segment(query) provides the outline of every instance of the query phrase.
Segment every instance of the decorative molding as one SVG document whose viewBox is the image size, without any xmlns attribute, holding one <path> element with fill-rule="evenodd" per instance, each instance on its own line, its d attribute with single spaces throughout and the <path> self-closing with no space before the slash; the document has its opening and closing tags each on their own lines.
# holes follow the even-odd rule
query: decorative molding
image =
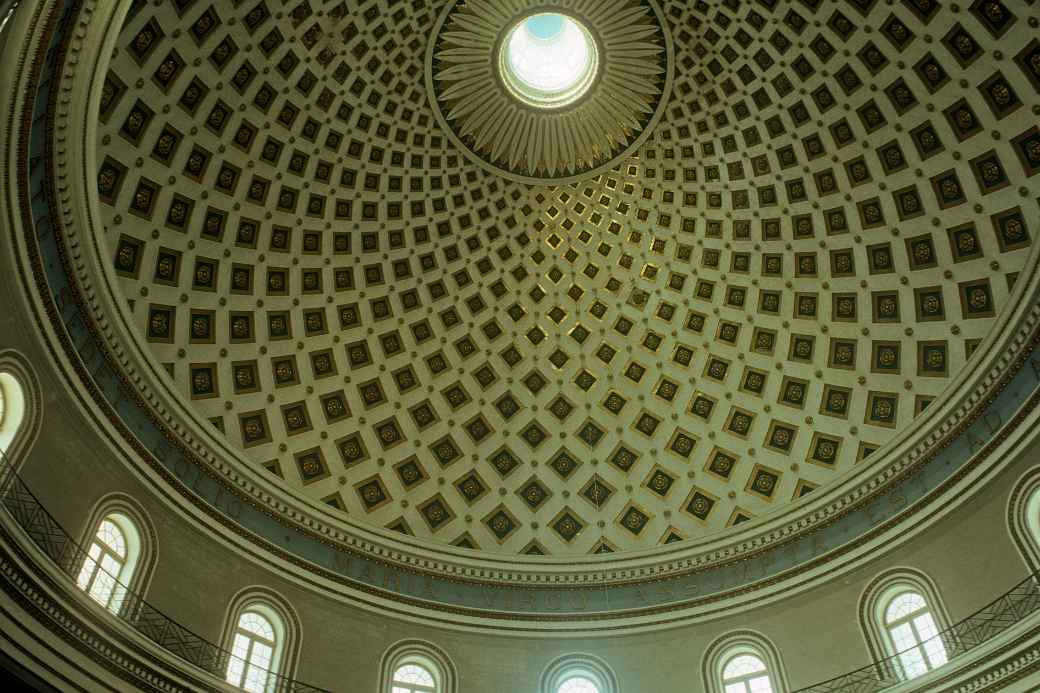
<svg viewBox="0 0 1040 693">
<path fill-rule="evenodd" d="M 409 639 L 395 643 L 387 649 L 380 661 L 379 693 L 391 693 L 393 675 L 398 667 L 413 662 L 436 669 L 432 672 L 438 685 L 437 693 L 459 693 L 460 676 L 454 662 L 446 652 L 436 645 L 425 640 Z"/>
<path fill-rule="evenodd" d="M 969 681 L 949 689 L 949 693 L 971 693 L 982 690 L 993 690 L 995 686 L 1005 688 L 1018 681 L 1040 670 L 1040 645 L 1035 644 L 1024 651 L 1017 651 L 1001 662 L 992 666 L 981 673 L 977 674 Z"/>
<path fill-rule="evenodd" d="M 1040 570 L 1040 467 L 1034 467 L 1024 473 L 1015 485 L 1009 497 L 1006 518 L 1009 535 L 1021 555 L 1026 566 L 1033 571 Z"/>
<path fill-rule="evenodd" d="M 559 656 L 548 664 L 541 676 L 539 688 L 540 693 L 558 693 L 559 686 L 572 676 L 583 676 L 594 681 L 600 693 L 620 693 L 620 689 L 616 675 L 607 662 L 601 658 L 594 655 L 583 653 L 574 653 Z"/>
<path fill-rule="evenodd" d="M 51 595 L 62 595 L 65 600 L 73 586 L 67 579 L 60 583 L 42 572 L 39 567 L 41 559 L 38 555 L 26 553 L 20 545 L 21 540 L 9 533 L 7 521 L 1 523 L 5 545 L 0 546 L 0 575 L 4 592 L 39 623 L 57 636 L 67 645 L 101 666 L 107 671 L 140 690 L 176 692 L 198 690 L 200 681 L 192 676 L 186 677 L 193 682 L 188 685 L 168 677 L 155 667 L 154 653 L 144 652 L 136 645 L 122 639 L 104 625 L 105 617 L 93 613 L 89 619 L 81 617 L 82 605 L 74 611 L 67 602 L 56 599 Z M 31 574 L 22 568 L 26 565 L 33 565 L 36 572 Z M 16 553 L 10 554 L 7 541 L 13 541 Z"/>
<path fill-rule="evenodd" d="M 779 651 L 773 641 L 761 633 L 751 630 L 737 630 L 719 636 L 706 648 L 702 657 L 702 675 L 706 691 L 710 693 L 724 693 L 722 682 L 722 672 L 728 658 L 741 654 L 751 654 L 761 659 L 766 666 L 775 693 L 785 693 L 790 690 L 787 674 Z"/>
<path fill-rule="evenodd" d="M 426 54 L 426 86 L 435 115 L 447 135 L 468 158 L 496 174 L 530 184 L 563 184 L 583 180 L 616 166 L 635 153 L 649 137 L 666 106 L 674 74 L 674 52 L 670 32 L 656 0 L 611 0 L 595 3 L 567 0 L 550 6 L 538 0 L 517 3 L 492 0 L 462 3 L 456 0 L 447 4 L 433 30 Z M 525 105 L 511 94 L 498 57 L 509 30 L 528 15 L 549 10 L 570 15 L 589 31 L 599 54 L 596 77 L 588 92 L 578 102 L 561 109 L 545 110 Z M 492 18 L 499 31 L 495 34 L 483 18 Z"/>
<path fill-rule="evenodd" d="M 877 661 L 891 657 L 896 653 L 890 652 L 891 646 L 884 622 L 884 611 L 889 593 L 903 587 L 919 593 L 923 596 L 940 632 L 945 631 L 952 625 L 940 590 L 929 575 L 918 569 L 910 567 L 894 567 L 874 577 L 862 592 L 857 611 L 858 622 L 872 660 Z"/>
<path fill-rule="evenodd" d="M 79 537 L 79 546 L 88 548 L 93 541 L 98 528 L 102 520 L 111 513 L 120 513 L 126 516 L 133 524 L 139 536 L 139 554 L 131 576 L 125 587 L 142 597 L 146 595 L 158 561 L 159 551 L 161 545 L 153 522 L 150 516 L 137 500 L 123 493 L 110 493 L 100 498 L 95 504 Z"/>
<path fill-rule="evenodd" d="M 278 676 L 291 681 L 295 678 L 301 654 L 303 633 L 301 621 L 291 602 L 275 590 L 262 586 L 251 586 L 239 590 L 231 599 L 226 610 L 220 643 L 225 650 L 233 651 L 234 634 L 238 624 L 238 620 L 243 612 L 257 606 L 269 611 L 280 620 L 280 628 L 276 625 L 276 634 L 280 629 L 282 640 L 275 649 L 275 655 L 279 660 L 277 666 L 269 667 Z"/>
<path fill-rule="evenodd" d="M 9 373 L 18 383 L 23 401 L 21 414 L 22 420 L 10 443 L 5 450 L 0 451 L 9 461 L 17 467 L 26 459 L 39 434 L 42 425 L 43 411 L 42 389 L 34 367 L 24 355 L 13 349 L 2 349 L 0 353 L 0 373 Z"/>
<path fill-rule="evenodd" d="M 84 143 L 92 142 L 92 106 L 97 107 L 97 85 L 84 94 L 94 80 L 83 78 L 102 69 L 126 2 L 107 8 L 86 1 L 66 46 L 61 77 L 52 86 L 63 95 L 49 116 L 56 142 L 50 174 L 69 184 L 49 188 L 58 233 L 81 306 L 97 343 L 74 344 L 62 330 L 52 303 L 52 320 L 70 360 L 78 362 L 77 349 L 103 348 L 89 360 L 99 370 L 110 367 L 140 406 L 143 417 L 133 425 L 150 427 L 148 441 L 168 457 L 147 446 L 127 422 L 114 415 L 80 362 L 78 376 L 97 399 L 82 404 L 107 410 L 112 425 L 150 466 L 210 516 L 212 526 L 253 540 L 283 560 L 354 589 L 433 611 L 545 622 L 620 618 L 611 602 L 601 613 L 579 612 L 580 598 L 564 591 L 574 602 L 554 608 L 536 604 L 530 613 L 519 615 L 495 603 L 476 606 L 487 597 L 487 586 L 524 591 L 530 587 L 584 587 L 584 594 L 606 594 L 608 585 L 620 595 L 652 594 L 654 599 L 624 615 L 678 620 L 679 609 L 695 610 L 727 597 L 746 606 L 764 586 L 779 590 L 786 581 L 805 584 L 807 572 L 826 573 L 820 567 L 842 555 L 852 562 L 858 549 L 899 534 L 911 524 L 921 527 L 921 514 L 971 476 L 984 477 L 1001 463 L 991 455 L 1009 437 L 1027 434 L 1016 429 L 1036 404 L 1031 388 L 1017 390 L 1011 403 L 1006 387 L 1034 352 L 1039 315 L 1036 246 L 1018 280 L 1009 306 L 997 320 L 997 326 L 941 401 L 937 401 L 909 428 L 845 480 L 796 503 L 784 516 L 759 518 L 722 537 L 614 557 L 591 557 L 584 561 L 529 560 L 521 564 L 446 548 L 436 548 L 344 520 L 262 477 L 195 418 L 147 356 L 112 291 L 113 279 L 98 235 L 93 163 Z M 874 516 L 873 529 L 840 549 L 821 551 L 788 570 L 766 569 L 765 563 L 816 533 L 816 541 L 837 523 L 886 497 L 897 499 Z M 299 534 L 349 567 L 322 565 L 291 554 L 236 522 L 234 508 L 243 516 L 256 510 L 258 523 L 279 524 Z M 938 455 L 957 453 L 957 471 L 927 491 L 915 490 L 918 501 L 910 504 L 900 490 L 920 476 Z M 370 561 L 398 569 L 411 586 L 396 593 L 386 589 L 390 578 L 363 585 L 356 567 Z M 642 589 L 640 583 L 696 575 L 701 578 L 692 597 L 676 600 L 676 594 Z M 996 411 L 999 424 L 978 447 L 953 444 L 985 415 Z M 434 579 L 452 589 L 469 590 L 474 602 L 466 607 L 447 603 L 425 587 Z M 724 571 L 742 571 L 744 582 L 713 593 L 712 580 Z M 27 196 L 21 200 L 26 231 L 31 233 L 31 210 Z M 37 290 L 45 295 L 49 290 L 39 272 Z M 164 462 L 184 471 L 181 477 L 162 466 Z M 29 266 L 38 267 L 40 257 L 29 257 Z M 28 128 L 32 120 L 28 112 L 21 126 Z M 25 129 L 21 145 L 28 147 Z"/>
</svg>

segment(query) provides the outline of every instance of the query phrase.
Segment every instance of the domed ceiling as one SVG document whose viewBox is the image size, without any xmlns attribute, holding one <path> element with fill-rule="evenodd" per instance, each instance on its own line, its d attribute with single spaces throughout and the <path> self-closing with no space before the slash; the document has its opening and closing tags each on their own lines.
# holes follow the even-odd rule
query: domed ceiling
<svg viewBox="0 0 1040 693">
<path fill-rule="evenodd" d="M 579 554 L 636 549 L 711 533 L 784 507 L 851 470 L 912 421 L 965 365 L 1005 303 L 1036 232 L 1040 162 L 1038 21 L 1021 7 L 986 1 L 967 7 L 932 2 L 632 2 L 635 14 L 609 17 L 615 0 L 559 2 L 601 39 L 622 19 L 641 48 L 599 44 L 618 80 L 629 49 L 644 108 L 610 150 L 576 151 L 591 135 L 563 149 L 532 137 L 543 117 L 565 122 L 569 113 L 516 111 L 536 124 L 524 134 L 471 109 L 468 127 L 442 90 L 453 39 L 449 15 L 485 4 L 503 16 L 501 32 L 537 6 L 526 2 L 245 1 L 136 3 L 105 79 L 96 147 L 98 186 L 111 261 L 141 334 L 188 402 L 254 462 L 289 485 L 362 521 L 448 544 L 504 553 Z M 500 138 L 527 136 L 536 155 L 493 156 L 477 135 L 491 126 Z"/>
</svg>

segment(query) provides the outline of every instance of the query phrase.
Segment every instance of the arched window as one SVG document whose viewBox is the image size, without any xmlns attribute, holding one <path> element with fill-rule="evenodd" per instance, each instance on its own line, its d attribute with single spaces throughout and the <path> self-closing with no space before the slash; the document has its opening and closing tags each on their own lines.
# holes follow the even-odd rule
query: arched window
<svg viewBox="0 0 1040 693">
<path fill-rule="evenodd" d="M 927 575 L 912 569 L 897 569 L 880 575 L 867 589 L 861 601 L 860 620 L 875 661 L 891 658 L 897 674 L 904 680 L 913 679 L 945 664 L 948 660 L 947 650 L 940 633 L 949 623 L 936 586 Z"/>
<path fill-rule="evenodd" d="M 21 426 L 25 411 L 25 393 L 19 381 L 10 372 L 0 372 L 0 453 L 6 454 Z"/>
<path fill-rule="evenodd" d="M 0 349 L 0 457 L 7 463 L 4 468 L 10 471 L 16 470 L 19 463 L 37 436 L 41 426 L 41 388 L 31 364 L 18 352 L 12 349 Z M 5 4 L 0 0 L 0 6 Z"/>
<path fill-rule="evenodd" d="M 257 588 L 240 592 L 232 601 L 222 641 L 229 652 L 224 677 L 227 683 L 250 693 L 266 693 L 279 690 L 278 681 L 293 676 L 299 638 L 299 622 L 286 600 L 268 590 Z"/>
<path fill-rule="evenodd" d="M 122 494 L 110 494 L 97 502 L 85 527 L 80 545 L 86 550 L 76 574 L 77 585 L 99 604 L 117 615 L 124 615 L 129 603 L 128 594 L 135 593 L 142 596 L 155 566 L 157 542 L 154 529 L 145 511 L 135 500 Z"/>
<path fill-rule="evenodd" d="M 938 629 L 924 597 L 913 591 L 903 591 L 891 597 L 885 609 L 885 628 L 894 652 L 898 653 L 899 664 L 904 677 L 909 680 L 947 663 L 946 649 L 938 634 Z"/>
<path fill-rule="evenodd" d="M 1010 496 L 1008 517 L 1010 533 L 1026 564 L 1031 572 L 1040 571 L 1040 467 L 1034 467 L 1025 473 L 1015 486 Z"/>
<path fill-rule="evenodd" d="M 617 693 L 618 685 L 614 674 L 605 661 L 587 654 L 575 654 L 561 657 L 551 662 L 542 675 L 541 693 Z"/>
<path fill-rule="evenodd" d="M 711 693 L 780 693 L 786 689 L 785 677 L 777 650 L 768 639 L 757 633 L 749 631 L 739 631 L 724 635 L 711 644 L 705 654 L 703 670 L 707 690 Z"/>
<path fill-rule="evenodd" d="M 123 513 L 112 513 L 103 517 L 98 524 L 78 574 L 77 585 L 99 604 L 117 614 L 121 612 L 127 592 L 127 588 L 131 583 L 141 555 L 141 544 L 140 533 L 134 522 Z"/>
<path fill-rule="evenodd" d="M 458 678 L 453 664 L 444 652 L 430 643 L 416 640 L 401 641 L 390 648 L 382 657 L 380 693 L 456 693 Z"/>
<path fill-rule="evenodd" d="M 730 657 L 724 666 L 722 674 L 722 681 L 725 693 L 774 693 L 767 665 L 761 659 L 753 654 L 737 653 Z"/>
<path fill-rule="evenodd" d="M 418 663 L 409 663 L 398 666 L 393 675 L 392 688 L 392 693 L 438 693 L 438 687 L 434 676 L 428 668 Z"/>
<path fill-rule="evenodd" d="M 236 626 L 226 673 L 226 682 L 251 693 L 264 693 L 273 687 L 276 661 L 275 654 L 281 642 L 275 624 L 276 620 L 256 609 L 241 612 Z"/>
</svg>

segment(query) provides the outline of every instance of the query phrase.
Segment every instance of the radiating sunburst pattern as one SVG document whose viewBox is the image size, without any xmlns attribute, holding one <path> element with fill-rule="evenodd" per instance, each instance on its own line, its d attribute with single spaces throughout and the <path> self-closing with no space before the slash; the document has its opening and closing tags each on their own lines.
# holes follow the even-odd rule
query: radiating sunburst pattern
<svg viewBox="0 0 1040 693">
<path fill-rule="evenodd" d="M 544 110 L 523 103 L 512 94 L 502 79 L 499 55 L 504 37 L 515 24 L 533 11 L 546 9 L 544 5 L 530 0 L 477 0 L 454 5 L 447 11 L 431 50 L 430 80 L 436 109 L 463 146 L 485 163 L 510 174 L 539 179 L 564 179 L 593 171 L 622 156 L 636 145 L 662 105 L 667 80 L 666 39 L 656 11 L 645 3 L 628 0 L 566 0 L 551 9 L 572 16 L 589 30 L 599 51 L 598 73 L 593 85 L 580 100 L 560 109 Z"/>
</svg>

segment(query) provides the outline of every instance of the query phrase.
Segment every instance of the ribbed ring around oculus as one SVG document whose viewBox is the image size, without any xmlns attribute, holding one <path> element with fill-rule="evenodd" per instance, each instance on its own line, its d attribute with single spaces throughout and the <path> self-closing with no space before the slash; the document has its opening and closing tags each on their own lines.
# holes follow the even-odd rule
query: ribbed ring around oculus
<svg viewBox="0 0 1040 693">
<path fill-rule="evenodd" d="M 536 1 L 484 0 L 459 0 L 448 5 L 438 22 L 427 55 L 427 85 L 434 98 L 434 113 L 454 142 L 473 160 L 497 172 L 525 182 L 568 182 L 609 168 L 638 148 L 649 134 L 663 108 L 671 84 L 672 45 L 655 1 L 625 0 L 563 0 L 551 6 Z"/>
</svg>

